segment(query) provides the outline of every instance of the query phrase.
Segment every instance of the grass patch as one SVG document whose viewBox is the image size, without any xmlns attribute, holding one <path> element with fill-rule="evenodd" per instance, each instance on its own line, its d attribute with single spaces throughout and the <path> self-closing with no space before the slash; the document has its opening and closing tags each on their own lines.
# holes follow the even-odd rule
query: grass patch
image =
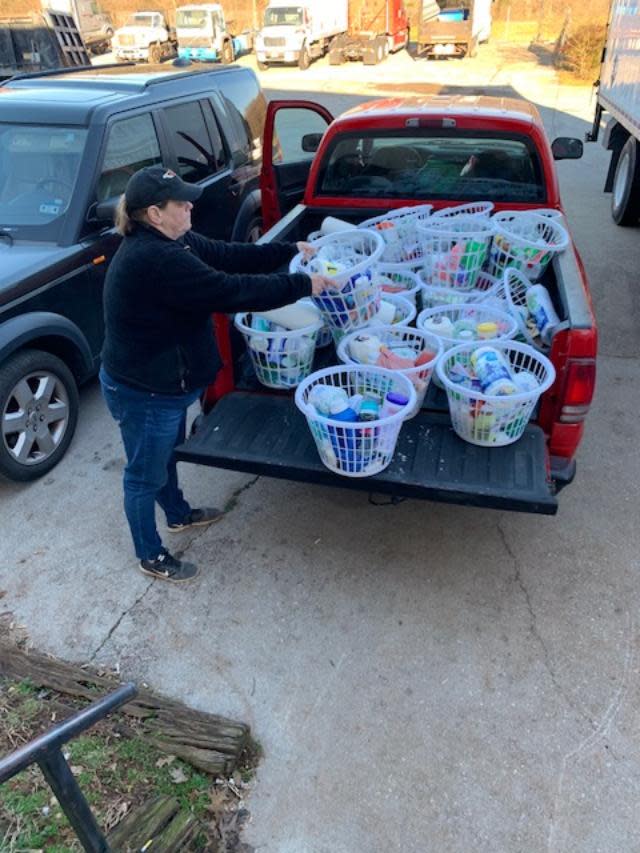
<svg viewBox="0 0 640 853">
<path fill-rule="evenodd" d="M 252 776 L 260 745 L 253 745 L 243 767 L 234 774 L 233 780 L 217 780 L 182 761 L 161 751 L 143 735 L 135 721 L 114 714 L 64 746 L 63 752 L 103 832 L 107 833 L 130 811 L 157 796 L 170 795 L 177 799 L 181 808 L 194 814 L 203 825 L 196 849 L 230 851 L 234 848 L 224 843 L 225 828 L 234 828 L 233 839 L 238 840 L 238 831 L 246 813 L 242 807 L 243 789 Z M 38 768 L 34 765 L 3 785 L 0 795 L 0 850 L 4 853 L 32 853 L 45 850 L 49 853 L 73 853 L 81 848 L 65 816 Z M 0 679 L 0 718 L 3 722 L 0 738 L 0 754 L 6 754 L 72 714 L 85 704 L 46 690 L 39 690 L 29 683 Z"/>
</svg>

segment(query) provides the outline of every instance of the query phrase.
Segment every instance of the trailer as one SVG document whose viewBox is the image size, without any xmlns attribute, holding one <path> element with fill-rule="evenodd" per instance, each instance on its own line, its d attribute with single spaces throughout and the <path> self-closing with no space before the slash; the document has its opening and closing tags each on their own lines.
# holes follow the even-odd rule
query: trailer
<svg viewBox="0 0 640 853">
<path fill-rule="evenodd" d="M 331 65 L 339 65 L 346 61 L 355 61 L 360 60 L 367 65 L 375 65 L 382 61 L 391 53 L 407 47 L 409 39 L 409 21 L 403 0 L 375 0 L 370 6 L 363 0 L 352 7 L 353 12 L 348 31 L 336 37 L 331 43 L 329 51 L 329 61 Z"/>
<path fill-rule="evenodd" d="M 416 55 L 428 57 L 475 56 L 478 44 L 489 40 L 491 29 L 491 0 L 420 0 Z"/>
<path fill-rule="evenodd" d="M 616 224 L 623 226 L 636 224 L 640 216 L 640 44 L 638 37 L 640 22 L 640 8 L 623 0 L 613 0 L 610 9 L 606 41 L 602 56 L 599 79 L 597 83 L 597 98 L 593 127 L 586 135 L 586 142 L 598 141 L 603 114 L 609 114 L 602 138 L 602 145 L 612 153 L 603 191 L 612 193 L 611 214 Z"/>
</svg>

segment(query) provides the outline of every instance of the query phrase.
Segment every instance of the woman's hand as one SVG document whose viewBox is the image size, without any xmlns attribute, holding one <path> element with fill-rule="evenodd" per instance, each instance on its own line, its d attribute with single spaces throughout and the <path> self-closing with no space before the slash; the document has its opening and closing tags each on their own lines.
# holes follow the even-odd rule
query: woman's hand
<svg viewBox="0 0 640 853">
<path fill-rule="evenodd" d="M 315 246 L 308 242 L 304 241 L 300 241 L 296 244 L 298 252 L 302 253 L 305 260 L 308 260 L 315 255 L 317 250 Z"/>
<path fill-rule="evenodd" d="M 315 274 L 310 276 L 312 284 L 312 295 L 317 296 L 326 290 L 340 290 L 341 288 L 339 284 L 333 279 L 329 277 Z"/>
</svg>

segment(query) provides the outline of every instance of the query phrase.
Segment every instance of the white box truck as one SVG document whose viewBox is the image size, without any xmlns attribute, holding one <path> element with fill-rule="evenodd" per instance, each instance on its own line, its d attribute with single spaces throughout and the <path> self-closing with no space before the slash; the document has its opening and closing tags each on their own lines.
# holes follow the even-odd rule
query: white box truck
<svg viewBox="0 0 640 853">
<path fill-rule="evenodd" d="M 604 191 L 612 193 L 611 213 L 614 220 L 618 225 L 634 225 L 640 217 L 640 43 L 638 36 L 640 25 L 640 6 L 636 3 L 631 4 L 626 0 L 613 0 L 610 10 L 606 44 L 603 52 L 597 92 L 597 105 L 592 129 L 586 136 L 586 141 L 596 141 L 599 136 L 603 114 L 609 115 L 602 138 L 602 145 L 612 153 Z"/>
<path fill-rule="evenodd" d="M 300 5 L 282 0 L 271 0 L 265 10 L 264 25 L 256 37 L 255 48 L 259 68 L 263 70 L 273 63 L 297 63 L 302 70 L 307 69 L 313 58 L 321 57 L 328 51 L 331 40 L 336 36 L 346 32 L 348 28 L 348 0 L 306 0 Z"/>
</svg>

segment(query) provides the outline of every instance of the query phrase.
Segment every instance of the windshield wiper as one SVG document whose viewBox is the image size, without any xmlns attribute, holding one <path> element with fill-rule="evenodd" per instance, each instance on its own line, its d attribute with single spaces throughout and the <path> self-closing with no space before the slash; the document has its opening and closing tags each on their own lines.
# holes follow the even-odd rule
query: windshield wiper
<svg viewBox="0 0 640 853">
<path fill-rule="evenodd" d="M 5 238 L 9 240 L 10 245 L 13 245 L 14 241 L 13 235 L 9 231 L 2 229 L 0 229 L 0 238 Z"/>
</svg>

